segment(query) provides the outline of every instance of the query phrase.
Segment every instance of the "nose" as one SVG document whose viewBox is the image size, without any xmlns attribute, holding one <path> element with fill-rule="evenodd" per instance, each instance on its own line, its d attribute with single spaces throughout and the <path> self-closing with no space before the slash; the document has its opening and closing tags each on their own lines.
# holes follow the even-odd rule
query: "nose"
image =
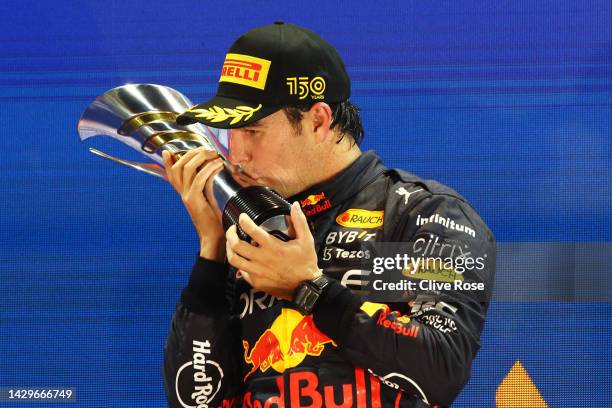
<svg viewBox="0 0 612 408">
<path fill-rule="evenodd" d="M 242 164 L 249 161 L 250 157 L 248 154 L 248 149 L 246 145 L 245 132 L 240 129 L 232 129 L 229 133 L 229 142 L 230 162 L 234 165 Z"/>
</svg>

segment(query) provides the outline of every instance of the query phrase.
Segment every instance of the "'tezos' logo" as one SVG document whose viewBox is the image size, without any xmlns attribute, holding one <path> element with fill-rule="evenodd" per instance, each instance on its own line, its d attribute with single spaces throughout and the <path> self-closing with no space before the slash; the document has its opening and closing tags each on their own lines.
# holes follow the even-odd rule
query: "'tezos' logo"
<svg viewBox="0 0 612 408">
<path fill-rule="evenodd" d="M 265 86 L 268 73 L 271 63 L 271 61 L 255 57 L 238 54 L 228 53 L 224 62 L 219 82 L 229 82 L 252 87 L 263 90 Z"/>
<path fill-rule="evenodd" d="M 182 407 L 187 408 L 206 407 L 219 392 L 224 374 L 222 369 L 218 363 L 208 358 L 210 351 L 211 344 L 208 340 L 204 341 L 193 340 L 193 355 L 192 360 L 185 363 L 179 368 L 176 374 L 175 385 L 175 390 L 178 400 Z"/>
<path fill-rule="evenodd" d="M 375 228 L 383 226 L 384 210 L 376 211 L 361 209 L 348 209 L 336 218 L 336 222 L 340 225 L 347 227 L 364 228 Z"/>
<path fill-rule="evenodd" d="M 259 338 L 251 348 L 248 342 L 243 340 L 244 354 L 245 363 L 252 365 L 251 370 L 245 375 L 244 380 L 257 371 L 265 372 L 271 368 L 280 373 L 287 369 L 299 366 L 307 356 L 320 356 L 324 349 L 326 344 L 331 343 L 334 347 L 336 344 L 316 327 L 311 315 L 305 316 L 293 309 L 283 308 L 280 314 L 271 325 Z"/>
<path fill-rule="evenodd" d="M 304 212 L 307 216 L 311 216 L 325 211 L 331 208 L 331 201 L 325 198 L 325 194 L 326 193 L 322 192 L 318 194 L 310 195 L 304 199 L 300 201 L 301 206 L 304 210 Z M 319 202 L 324 201 L 321 203 Z"/>
</svg>

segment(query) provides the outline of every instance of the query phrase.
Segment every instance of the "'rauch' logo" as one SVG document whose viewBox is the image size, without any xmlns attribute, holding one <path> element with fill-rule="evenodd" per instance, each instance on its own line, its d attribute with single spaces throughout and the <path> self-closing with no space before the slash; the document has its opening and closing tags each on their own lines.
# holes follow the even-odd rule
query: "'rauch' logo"
<svg viewBox="0 0 612 408">
<path fill-rule="evenodd" d="M 361 209 L 349 209 L 336 217 L 336 222 L 340 225 L 347 227 L 362 228 L 375 228 L 383 226 L 384 210 L 376 211 Z"/>
</svg>

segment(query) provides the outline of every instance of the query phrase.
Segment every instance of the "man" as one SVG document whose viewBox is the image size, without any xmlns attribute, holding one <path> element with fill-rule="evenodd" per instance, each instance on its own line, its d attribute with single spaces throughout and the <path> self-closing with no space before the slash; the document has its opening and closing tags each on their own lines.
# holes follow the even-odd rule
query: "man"
<svg viewBox="0 0 612 408">
<path fill-rule="evenodd" d="M 287 243 L 268 234 L 243 213 L 238 224 L 252 239 L 251 243 L 239 239 L 235 225 L 224 232 L 212 190 L 212 179 L 222 166 L 217 154 L 201 150 L 190 151 L 177 161 L 164 151 L 165 165 L 170 183 L 180 194 L 197 230 L 202 248 L 173 319 L 165 351 L 164 371 L 167 396 L 171 407 L 245 406 L 250 407 L 358 407 L 450 405 L 469 378 L 471 363 L 479 347 L 479 338 L 486 313 L 495 264 L 495 242 L 492 234 L 465 199 L 446 187 L 399 170 L 387 169 L 373 152 L 362 153 L 358 146 L 363 133 L 357 109 L 349 102 L 350 84 L 343 62 L 335 49 L 316 34 L 297 26 L 280 22 L 244 33 L 231 47 L 223 65 L 216 98 L 185 111 L 177 120 L 181 124 L 200 122 L 217 128 L 231 128 L 230 160 L 241 169 L 236 179 L 243 185 L 268 185 L 292 202 L 290 218 L 295 238 Z M 360 262 L 374 258 L 374 252 L 362 245 L 367 243 L 406 242 L 422 258 L 442 257 L 456 262 L 456 266 L 427 269 L 421 278 L 434 273 L 439 284 L 456 281 L 484 285 L 482 294 L 457 288 L 416 286 L 404 291 L 401 301 L 381 303 L 367 300 L 371 280 Z M 471 256 L 481 264 L 463 272 L 458 269 Z M 418 259 L 401 272 L 418 270 Z"/>
</svg>

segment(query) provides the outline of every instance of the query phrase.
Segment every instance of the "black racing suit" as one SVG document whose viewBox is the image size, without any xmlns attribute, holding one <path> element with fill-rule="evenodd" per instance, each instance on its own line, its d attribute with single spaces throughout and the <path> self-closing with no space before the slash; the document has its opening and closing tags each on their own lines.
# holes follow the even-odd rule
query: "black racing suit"
<svg viewBox="0 0 612 408">
<path fill-rule="evenodd" d="M 246 407 L 384 407 L 449 406 L 469 379 L 472 362 L 479 348 L 479 339 L 490 297 L 495 265 L 495 238 L 467 201 L 451 189 L 433 181 L 426 181 L 406 172 L 386 168 L 373 152 L 366 152 L 331 181 L 312 187 L 288 200 L 300 202 L 313 227 L 319 266 L 333 280 L 325 289 L 312 314 L 304 317 L 293 308 L 291 303 L 253 289 L 227 265 L 198 258 L 175 313 L 165 348 L 164 374 L 167 398 L 171 407 L 226 407 L 242 405 Z M 404 242 L 425 258 L 441 257 L 464 261 L 470 257 L 476 260 L 471 269 L 458 272 L 456 267 L 440 266 L 416 271 L 421 280 L 480 284 L 485 290 L 468 291 L 463 288 L 417 287 L 404 291 L 402 301 L 381 303 L 367 300 L 368 287 L 376 276 L 365 272 L 361 261 L 373 259 L 375 254 L 364 245 L 382 242 Z"/>
</svg>

